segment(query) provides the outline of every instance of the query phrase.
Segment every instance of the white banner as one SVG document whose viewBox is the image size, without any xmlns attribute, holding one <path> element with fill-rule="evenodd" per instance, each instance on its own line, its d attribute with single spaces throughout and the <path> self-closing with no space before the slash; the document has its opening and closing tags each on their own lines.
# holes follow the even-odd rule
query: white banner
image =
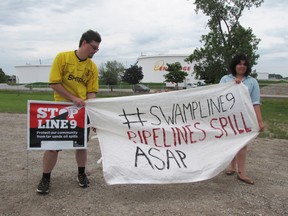
<svg viewBox="0 0 288 216">
<path fill-rule="evenodd" d="M 248 91 L 244 84 L 228 83 L 163 93 L 124 97 L 97 99 L 88 100 L 86 104 L 87 111 L 91 122 L 91 126 L 97 128 L 103 160 L 103 172 L 107 184 L 159 184 L 193 182 L 205 180 L 214 177 L 226 168 L 237 152 L 251 140 L 258 135 L 258 124 Z"/>
</svg>

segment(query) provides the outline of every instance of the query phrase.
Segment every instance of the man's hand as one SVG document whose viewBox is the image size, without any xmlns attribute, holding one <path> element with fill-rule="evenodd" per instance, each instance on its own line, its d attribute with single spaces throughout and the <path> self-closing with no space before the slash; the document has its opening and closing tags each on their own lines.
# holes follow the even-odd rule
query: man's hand
<svg viewBox="0 0 288 216">
<path fill-rule="evenodd" d="M 79 106 L 85 106 L 85 102 L 84 100 L 80 98 L 75 96 L 64 88 L 62 85 L 62 84 L 57 83 L 59 84 L 50 84 L 50 87 L 59 94 L 63 97 L 74 103 L 74 105 Z"/>
<path fill-rule="evenodd" d="M 85 106 L 85 101 L 80 98 L 76 97 L 73 97 L 72 101 L 76 106 L 80 107 L 81 106 Z"/>
</svg>

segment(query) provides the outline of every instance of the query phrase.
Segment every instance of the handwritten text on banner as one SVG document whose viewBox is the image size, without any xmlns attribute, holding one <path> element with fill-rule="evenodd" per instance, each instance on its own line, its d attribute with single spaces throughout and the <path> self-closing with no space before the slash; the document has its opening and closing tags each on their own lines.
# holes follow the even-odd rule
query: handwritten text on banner
<svg viewBox="0 0 288 216">
<path fill-rule="evenodd" d="M 91 126 L 96 128 L 100 143 L 103 160 L 103 168 L 104 176 L 108 184 L 156 184 L 173 183 L 196 182 L 214 177 L 226 167 L 238 151 L 252 139 L 258 135 L 258 124 L 248 91 L 244 85 L 232 83 L 220 84 L 185 90 L 154 94 L 149 94 L 136 96 L 87 100 L 86 108 L 91 121 Z"/>
</svg>

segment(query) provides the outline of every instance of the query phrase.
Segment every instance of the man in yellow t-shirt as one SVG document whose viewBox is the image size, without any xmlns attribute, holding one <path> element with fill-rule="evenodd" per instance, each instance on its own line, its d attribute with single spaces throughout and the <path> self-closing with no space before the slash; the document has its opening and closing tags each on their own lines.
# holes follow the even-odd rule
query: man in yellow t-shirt
<svg viewBox="0 0 288 216">
<path fill-rule="evenodd" d="M 98 91 L 98 70 L 96 65 L 91 59 L 95 53 L 99 50 L 99 46 L 101 42 L 101 37 L 99 33 L 93 30 L 89 30 L 83 33 L 79 43 L 79 47 L 76 51 L 61 52 L 55 58 L 51 68 L 49 82 L 50 86 L 54 91 L 54 97 L 55 101 L 71 101 L 77 106 L 85 106 L 85 100 L 91 98 L 95 98 Z M 57 161 L 59 151 L 49 150 L 44 152 L 43 161 L 43 171 L 42 178 L 37 188 L 37 192 L 41 194 L 45 194 L 49 193 L 51 173 Z M 78 167 L 78 173 L 77 180 L 80 187 L 89 187 L 89 181 L 85 173 L 85 170 L 87 158 L 87 149 L 78 149 L 76 152 L 76 159 Z"/>
</svg>

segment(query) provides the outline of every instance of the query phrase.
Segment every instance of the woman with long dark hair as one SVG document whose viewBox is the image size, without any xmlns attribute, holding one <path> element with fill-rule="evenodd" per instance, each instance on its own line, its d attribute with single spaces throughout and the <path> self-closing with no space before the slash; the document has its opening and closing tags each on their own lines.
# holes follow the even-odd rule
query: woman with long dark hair
<svg viewBox="0 0 288 216">
<path fill-rule="evenodd" d="M 238 83 L 242 82 L 248 89 L 250 96 L 256 115 L 258 122 L 260 133 L 264 130 L 265 126 L 263 122 L 261 113 L 260 104 L 260 90 L 259 85 L 256 79 L 250 76 L 251 68 L 248 59 L 245 54 L 238 54 L 233 57 L 230 66 L 231 74 L 223 76 L 220 81 L 220 83 L 224 83 L 234 81 Z M 231 175 L 235 174 L 237 169 L 237 178 L 242 181 L 248 184 L 254 184 L 254 182 L 246 173 L 246 165 L 247 145 L 239 151 L 231 162 L 229 169 L 226 172 L 227 175 Z"/>
</svg>

